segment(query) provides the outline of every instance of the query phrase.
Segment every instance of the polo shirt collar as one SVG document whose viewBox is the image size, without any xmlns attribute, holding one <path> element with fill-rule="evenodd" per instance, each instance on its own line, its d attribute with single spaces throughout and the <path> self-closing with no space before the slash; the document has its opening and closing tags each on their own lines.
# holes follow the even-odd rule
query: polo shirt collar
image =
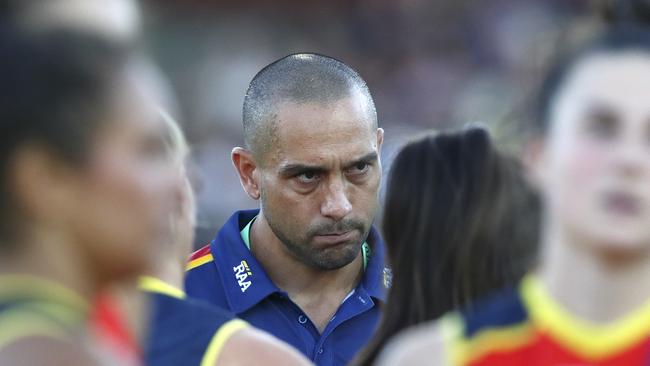
<svg viewBox="0 0 650 366">
<path fill-rule="evenodd" d="M 390 269 L 385 263 L 385 246 L 381 238 L 379 233 L 373 225 L 366 240 L 371 247 L 372 253 L 363 277 L 361 282 L 368 295 L 383 302 L 386 302 L 387 292 L 392 283 L 392 273 Z"/>
<path fill-rule="evenodd" d="M 221 229 L 211 244 L 211 249 L 231 312 L 241 313 L 246 311 L 272 294 L 282 292 L 270 279 L 261 265 L 252 254 L 243 241 L 240 232 L 243 227 L 258 214 L 259 210 L 236 211 Z"/>
<path fill-rule="evenodd" d="M 241 236 L 241 230 L 259 213 L 259 209 L 239 211 L 235 212 L 221 229 L 211 244 L 211 250 L 224 290 L 231 311 L 238 314 L 247 311 L 272 294 L 285 294 L 270 279 L 262 266 L 252 254 L 245 244 Z M 386 298 L 386 291 L 390 285 L 390 270 L 384 266 L 385 251 L 383 243 L 376 229 L 372 227 L 367 240 L 372 250 L 372 254 L 360 285 L 364 288 L 369 295 L 383 302 Z"/>
</svg>

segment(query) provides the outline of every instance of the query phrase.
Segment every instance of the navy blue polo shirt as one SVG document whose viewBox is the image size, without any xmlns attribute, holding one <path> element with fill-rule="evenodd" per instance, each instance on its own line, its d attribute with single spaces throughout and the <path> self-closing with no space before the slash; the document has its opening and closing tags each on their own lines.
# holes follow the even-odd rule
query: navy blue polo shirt
<svg viewBox="0 0 650 366">
<path fill-rule="evenodd" d="M 365 346 L 373 334 L 379 321 L 381 308 L 391 281 L 391 272 L 384 264 L 384 246 L 376 229 L 372 228 L 367 240 L 372 251 L 362 280 L 340 306 L 337 311 L 321 334 L 301 309 L 289 299 L 288 295 L 273 283 L 243 241 L 240 232 L 260 211 L 251 210 L 235 212 L 210 244 L 194 253 L 189 261 L 185 287 L 188 296 L 198 298 L 230 311 L 254 326 L 270 333 L 293 346 L 309 358 L 318 366 L 347 365 L 358 351 Z"/>
</svg>

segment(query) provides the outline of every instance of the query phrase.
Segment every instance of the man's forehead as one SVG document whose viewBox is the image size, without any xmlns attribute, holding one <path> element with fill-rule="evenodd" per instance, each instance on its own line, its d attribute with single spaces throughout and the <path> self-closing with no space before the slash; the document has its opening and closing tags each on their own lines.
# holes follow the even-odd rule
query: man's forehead
<svg viewBox="0 0 650 366">
<path fill-rule="evenodd" d="M 362 154 L 376 149 L 376 132 L 373 128 L 373 124 L 366 113 L 361 113 L 347 102 L 332 104 L 313 103 L 288 105 L 278 113 L 274 134 L 276 134 L 274 141 L 277 151 L 291 155 L 317 155 L 321 152 L 336 150 Z"/>
<path fill-rule="evenodd" d="M 343 99 L 322 102 L 318 101 L 302 103 L 289 101 L 281 102 L 276 105 L 275 128 L 280 138 L 306 138 L 313 139 L 319 136 L 334 133 L 360 134 L 373 133 L 374 122 L 373 117 L 366 107 L 363 98 L 353 97 L 348 97 Z"/>
<path fill-rule="evenodd" d="M 318 142 L 310 143 L 305 140 L 305 143 L 289 144 L 279 143 L 275 153 L 276 161 L 279 165 L 286 164 L 327 165 L 335 162 L 343 164 L 354 161 L 373 153 L 378 153 L 376 138 L 372 141 L 368 139 L 342 139 L 336 140 L 333 135 L 332 138 L 322 139 Z"/>
</svg>

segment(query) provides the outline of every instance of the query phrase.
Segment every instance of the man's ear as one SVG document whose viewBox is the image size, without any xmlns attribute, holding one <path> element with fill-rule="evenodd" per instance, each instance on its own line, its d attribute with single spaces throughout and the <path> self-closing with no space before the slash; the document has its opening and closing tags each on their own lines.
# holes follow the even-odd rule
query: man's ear
<svg viewBox="0 0 650 366">
<path fill-rule="evenodd" d="M 257 164 L 251 152 L 241 147 L 235 147 L 231 153 L 231 158 L 234 166 L 238 174 L 242 186 L 245 191 L 252 199 L 256 200 L 260 199 L 259 177 Z"/>
<path fill-rule="evenodd" d="M 380 156 L 380 154 L 384 139 L 384 131 L 382 128 L 378 128 L 376 133 L 377 139 L 377 151 Z"/>
</svg>

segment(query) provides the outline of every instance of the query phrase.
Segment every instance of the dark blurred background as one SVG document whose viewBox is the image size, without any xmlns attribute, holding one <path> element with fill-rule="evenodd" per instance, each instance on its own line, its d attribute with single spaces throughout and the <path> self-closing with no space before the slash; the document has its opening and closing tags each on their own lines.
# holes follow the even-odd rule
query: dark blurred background
<svg viewBox="0 0 650 366">
<path fill-rule="evenodd" d="M 248 82 L 265 65 L 288 54 L 298 52 L 317 52 L 340 59 L 355 68 L 366 80 L 375 99 L 381 126 L 386 130 L 386 140 L 382 156 L 386 175 L 391 157 L 404 141 L 427 130 L 448 128 L 470 122 L 481 122 L 489 126 L 505 148 L 516 146 L 515 127 L 524 114 L 518 113 L 535 88 L 538 75 L 557 46 L 563 42 L 568 31 L 579 33 L 590 29 L 593 3 L 586 0 L 458 0 L 454 1 L 408 0 L 289 1 L 267 0 L 222 1 L 218 0 L 149 0 L 143 2 L 146 43 L 167 76 L 178 101 L 175 113 L 184 127 L 193 146 L 193 160 L 199 173 L 199 227 L 196 244 L 206 244 L 234 210 L 258 207 L 243 192 L 230 161 L 231 147 L 242 144 L 241 107 Z"/>
</svg>

